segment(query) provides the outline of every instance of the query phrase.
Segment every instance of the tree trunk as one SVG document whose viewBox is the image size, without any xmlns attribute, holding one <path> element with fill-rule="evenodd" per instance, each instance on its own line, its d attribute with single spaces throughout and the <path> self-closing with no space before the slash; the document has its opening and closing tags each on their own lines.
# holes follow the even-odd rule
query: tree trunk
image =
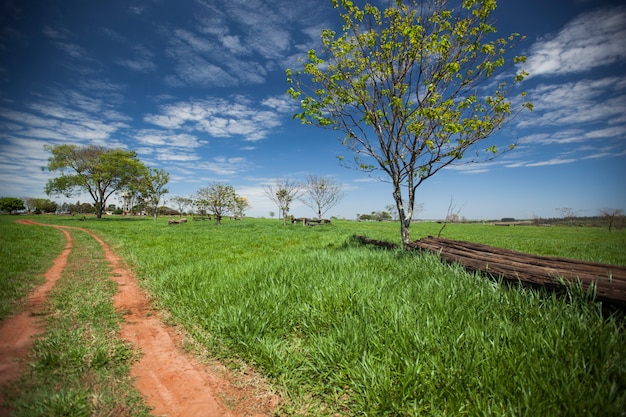
<svg viewBox="0 0 626 417">
<path fill-rule="evenodd" d="M 101 219 L 105 207 L 106 201 L 106 196 L 104 191 L 100 185 L 99 183 L 98 185 L 95 193 L 91 193 L 92 197 L 94 197 L 95 203 L 96 215 L 98 219 Z"/>
<path fill-rule="evenodd" d="M 405 249 L 411 242 L 409 230 L 412 215 L 412 211 L 408 211 L 410 215 L 407 216 L 402 199 L 402 195 L 401 192 L 399 184 L 395 186 L 393 194 L 394 199 L 396 203 L 400 225 L 401 231 L 402 244 Z M 411 204 L 409 208 L 411 210 Z"/>
<path fill-rule="evenodd" d="M 95 203 L 96 215 L 99 220 L 100 218 L 101 220 L 102 216 L 104 209 L 104 203 L 102 202 L 97 202 Z"/>
<path fill-rule="evenodd" d="M 407 216 L 401 204 L 398 207 L 398 212 L 399 220 L 401 231 L 402 242 L 403 248 L 407 249 L 407 247 L 411 242 L 409 230 L 410 225 L 411 221 L 411 218 Z"/>
<path fill-rule="evenodd" d="M 402 243 L 404 248 L 405 248 L 411 244 L 409 229 L 411 221 L 410 217 L 405 219 L 401 220 L 401 229 Z"/>
</svg>

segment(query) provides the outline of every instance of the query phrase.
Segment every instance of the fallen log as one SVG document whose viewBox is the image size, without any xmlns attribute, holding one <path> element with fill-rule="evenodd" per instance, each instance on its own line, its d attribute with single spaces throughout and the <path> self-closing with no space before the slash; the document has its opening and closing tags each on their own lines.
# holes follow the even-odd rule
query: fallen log
<svg viewBox="0 0 626 417">
<path fill-rule="evenodd" d="M 174 224 L 179 224 L 186 223 L 187 221 L 187 219 L 185 218 L 181 219 L 172 219 L 168 221 L 168 223 L 169 225 Z"/>
<path fill-rule="evenodd" d="M 449 263 L 459 263 L 469 270 L 478 271 L 509 280 L 521 281 L 553 289 L 562 289 L 565 282 L 579 283 L 586 292 L 591 285 L 595 285 L 596 299 L 614 304 L 626 305 L 626 267 L 614 265 L 582 261 L 565 258 L 533 255 L 471 242 L 458 241 L 442 238 L 427 237 L 416 241 L 408 246 L 413 249 L 429 251 L 436 254 L 443 260 Z"/>
</svg>

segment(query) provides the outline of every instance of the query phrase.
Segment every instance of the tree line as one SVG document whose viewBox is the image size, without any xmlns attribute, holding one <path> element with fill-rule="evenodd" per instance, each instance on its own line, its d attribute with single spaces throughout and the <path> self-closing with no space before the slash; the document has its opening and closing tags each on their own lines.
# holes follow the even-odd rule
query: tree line
<svg viewBox="0 0 626 417">
<path fill-rule="evenodd" d="M 65 145 L 44 146 L 51 153 L 45 170 L 60 174 L 46 183 L 45 192 L 49 195 L 62 195 L 68 198 L 77 195 L 90 194 L 93 204 L 78 202 L 74 205 L 64 203 L 60 208 L 62 212 L 81 213 L 94 213 L 100 219 L 107 208 L 107 201 L 115 193 L 123 200 L 122 214 L 135 214 L 147 210 L 151 211 L 156 221 L 160 211 L 159 207 L 165 194 L 169 193 L 167 186 L 170 176 L 165 170 L 148 167 L 138 159 L 135 150 L 109 149 L 98 146 Z M 301 184 L 288 180 L 276 179 L 274 184 L 265 188 L 266 195 L 278 205 L 284 222 L 289 212 L 291 202 L 300 196 L 300 201 L 314 210 L 319 219 L 331 208 L 337 205 L 343 197 L 342 187 L 330 178 L 309 174 L 305 183 Z M 180 215 L 187 207 L 193 207 L 201 215 L 211 214 L 218 225 L 226 215 L 241 219 L 251 206 L 247 198 L 238 194 L 231 184 L 215 182 L 208 186 L 200 188 L 193 197 L 175 197 L 171 200 L 178 206 Z M 58 204 L 48 199 L 21 199 L 13 197 L 1 197 L 0 202 L 0 211 L 12 213 L 23 210 L 33 213 L 59 212 Z"/>
</svg>

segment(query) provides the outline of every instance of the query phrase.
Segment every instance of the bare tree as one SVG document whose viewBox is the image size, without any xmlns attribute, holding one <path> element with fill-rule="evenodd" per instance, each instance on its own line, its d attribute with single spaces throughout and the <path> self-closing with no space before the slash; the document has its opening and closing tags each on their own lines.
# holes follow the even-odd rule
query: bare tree
<svg viewBox="0 0 626 417">
<path fill-rule="evenodd" d="M 461 212 L 462 206 L 458 208 L 454 202 L 454 199 L 451 197 L 446 216 L 445 220 L 442 222 L 443 224 L 438 233 L 438 237 L 440 237 L 444 229 L 448 223 L 457 223 L 460 219 L 459 213 Z"/>
<path fill-rule="evenodd" d="M 179 214 L 182 217 L 185 208 L 191 206 L 193 202 L 193 199 L 187 197 L 177 196 L 172 198 L 169 200 L 176 204 L 177 208 L 178 208 Z"/>
<path fill-rule="evenodd" d="M 556 208 L 556 209 L 561 215 L 565 221 L 571 224 L 573 224 L 577 216 L 577 211 L 572 208 L 566 207 L 562 208 Z"/>
<path fill-rule="evenodd" d="M 286 225 L 286 220 L 291 204 L 301 193 L 301 187 L 298 183 L 285 179 L 276 178 L 273 185 L 264 186 L 264 191 L 267 197 L 275 203 L 278 207 L 283 219 L 283 225 Z"/>
<path fill-rule="evenodd" d="M 324 177 L 309 173 L 303 186 L 303 194 L 300 201 L 315 211 L 319 219 L 329 210 L 337 205 L 342 199 L 344 194 L 341 190 L 341 186 L 328 177 Z"/>
<path fill-rule="evenodd" d="M 621 209 L 602 208 L 599 211 L 600 216 L 606 218 L 608 221 L 608 225 L 609 233 L 612 229 L 612 226 L 614 222 L 615 219 L 624 214 L 623 210 Z"/>
</svg>

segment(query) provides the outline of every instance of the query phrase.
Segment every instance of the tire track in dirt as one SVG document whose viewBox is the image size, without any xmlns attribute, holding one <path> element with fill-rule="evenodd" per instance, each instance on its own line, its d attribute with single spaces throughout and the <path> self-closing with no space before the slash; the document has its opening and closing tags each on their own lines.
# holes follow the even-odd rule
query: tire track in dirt
<svg viewBox="0 0 626 417">
<path fill-rule="evenodd" d="M 35 337 L 43 332 L 38 323 L 36 317 L 40 312 L 42 303 L 46 300 L 48 292 L 52 289 L 60 277 L 66 265 L 73 246 L 72 234 L 62 228 L 54 226 L 63 232 L 66 240 L 66 244 L 63 250 L 55 259 L 51 268 L 47 270 L 43 276 L 45 282 L 32 290 L 27 297 L 23 311 L 4 320 L 0 327 L 0 385 L 6 384 L 17 379 L 25 365 L 24 360 L 30 351 Z M 0 416 L 8 416 L 10 411 L 2 407 L 4 400 L 0 395 Z M 18 223 L 33 225 L 37 225 L 34 221 L 22 220 Z"/>
<path fill-rule="evenodd" d="M 121 260 L 99 236 L 87 229 L 62 226 L 52 226 L 63 230 L 69 243 L 64 251 L 66 264 L 71 248 L 71 236 L 65 228 L 78 229 L 92 236 L 102 246 L 106 259 L 112 267 L 112 280 L 118 284 L 118 292 L 113 299 L 116 309 L 124 315 L 125 320 L 121 326 L 120 337 L 132 344 L 134 348 L 141 351 L 141 358 L 131 366 L 131 375 L 136 378 L 136 385 L 155 415 L 174 417 L 236 417 L 251 416 L 258 417 L 272 415 L 279 403 L 278 396 L 261 387 L 254 387 L 254 380 L 249 378 L 235 382 L 231 378 L 223 376 L 228 374 L 224 367 L 216 363 L 212 368 L 216 372 L 210 372 L 208 366 L 199 362 L 194 356 L 181 350 L 183 336 L 172 327 L 164 324 L 153 309 L 147 296 L 129 270 L 125 268 Z"/>
</svg>

